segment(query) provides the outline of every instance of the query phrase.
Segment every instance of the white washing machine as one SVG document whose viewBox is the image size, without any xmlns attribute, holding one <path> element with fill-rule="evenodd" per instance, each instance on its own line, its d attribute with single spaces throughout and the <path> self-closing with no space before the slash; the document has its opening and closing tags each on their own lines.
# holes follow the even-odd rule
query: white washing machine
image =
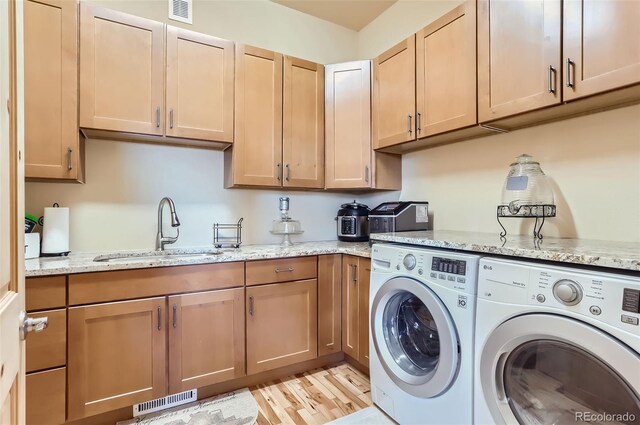
<svg viewBox="0 0 640 425">
<path fill-rule="evenodd" d="M 374 403 L 400 424 L 470 424 L 472 420 L 474 317 L 477 275 L 479 256 L 407 246 L 374 244 L 372 248 L 372 264 L 370 292 L 370 371 L 372 398 Z"/>
<path fill-rule="evenodd" d="M 505 260 L 484 258 L 480 262 L 476 331 L 476 374 L 474 382 L 475 424 L 572 424 L 579 423 L 640 424 L 640 278 L 601 272 Z"/>
</svg>

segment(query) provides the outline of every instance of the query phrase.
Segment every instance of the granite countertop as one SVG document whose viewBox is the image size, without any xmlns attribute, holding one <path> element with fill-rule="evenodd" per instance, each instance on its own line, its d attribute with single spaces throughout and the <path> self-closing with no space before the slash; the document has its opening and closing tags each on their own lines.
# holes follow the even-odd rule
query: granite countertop
<svg viewBox="0 0 640 425">
<path fill-rule="evenodd" d="M 202 264 L 223 262 L 244 261 L 329 254 L 346 254 L 364 257 L 370 257 L 370 248 L 368 242 L 356 243 L 333 241 L 323 241 L 319 242 L 305 242 L 297 243 L 289 247 L 283 247 L 279 245 L 248 245 L 242 246 L 238 249 L 225 249 L 217 250 L 211 247 L 199 249 L 167 249 L 167 252 L 179 254 L 194 254 L 194 257 L 184 256 L 152 258 L 147 255 L 153 255 L 155 251 L 143 250 L 84 253 L 72 253 L 65 257 L 47 257 L 25 260 L 25 276 L 30 277 L 118 270 Z M 126 257 L 115 261 L 94 262 L 95 257 Z"/>
<path fill-rule="evenodd" d="M 528 235 L 509 235 L 504 243 L 496 233 L 485 233 L 437 230 L 439 231 L 424 231 L 372 234 L 371 238 L 372 242 L 390 242 L 475 252 L 480 253 L 533 259 L 636 271 L 640 271 L 640 243 L 581 239 L 566 239 L 545 237 L 541 242 L 535 243 L 533 237 Z"/>
</svg>

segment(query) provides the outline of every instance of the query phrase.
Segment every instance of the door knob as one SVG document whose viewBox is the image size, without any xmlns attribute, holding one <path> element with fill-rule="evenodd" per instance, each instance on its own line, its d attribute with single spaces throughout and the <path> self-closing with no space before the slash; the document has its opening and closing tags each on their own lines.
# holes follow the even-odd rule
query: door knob
<svg viewBox="0 0 640 425">
<path fill-rule="evenodd" d="M 23 311 L 20 313 L 19 324 L 19 331 L 21 340 L 25 340 L 29 332 L 40 332 L 44 330 L 48 327 L 48 317 L 34 318 L 27 317 L 27 312 Z"/>
</svg>

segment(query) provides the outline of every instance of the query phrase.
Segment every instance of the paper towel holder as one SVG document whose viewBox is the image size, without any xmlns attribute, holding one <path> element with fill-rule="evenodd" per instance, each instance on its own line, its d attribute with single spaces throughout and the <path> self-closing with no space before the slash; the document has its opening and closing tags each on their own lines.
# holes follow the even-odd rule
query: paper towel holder
<svg viewBox="0 0 640 425">
<path fill-rule="evenodd" d="M 47 226 L 47 220 L 43 216 L 39 221 L 43 227 L 43 236 L 41 246 L 41 251 L 40 255 L 43 257 L 49 257 L 66 256 L 70 253 L 69 246 L 69 219 L 68 208 L 60 208 L 59 203 L 54 203 L 51 209 L 67 210 L 66 217 L 62 217 L 62 221 L 56 223 L 56 227 L 52 229 L 50 226 Z M 45 208 L 45 216 L 47 215 L 46 210 L 50 208 Z"/>
</svg>

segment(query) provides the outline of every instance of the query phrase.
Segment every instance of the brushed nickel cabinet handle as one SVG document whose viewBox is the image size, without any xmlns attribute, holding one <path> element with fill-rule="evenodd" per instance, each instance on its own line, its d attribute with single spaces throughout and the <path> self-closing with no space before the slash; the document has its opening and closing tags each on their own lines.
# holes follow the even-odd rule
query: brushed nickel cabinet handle
<svg viewBox="0 0 640 425">
<path fill-rule="evenodd" d="M 549 65 L 548 70 L 548 92 L 551 93 L 555 93 L 556 91 L 555 87 L 556 69 L 551 65 Z"/>
<path fill-rule="evenodd" d="M 72 162 L 72 153 L 73 151 L 71 147 L 68 147 L 67 150 L 67 168 L 69 171 L 72 170 L 73 167 Z"/>
<path fill-rule="evenodd" d="M 161 307 L 158 306 L 157 309 L 157 329 L 160 330 L 161 330 Z"/>
<path fill-rule="evenodd" d="M 290 166 L 288 163 L 285 165 L 286 169 L 286 181 L 290 181 L 290 177 L 291 169 L 290 171 Z"/>
<path fill-rule="evenodd" d="M 281 181 L 281 163 L 278 163 L 277 166 L 277 180 L 280 181 Z"/>
<path fill-rule="evenodd" d="M 250 316 L 254 316 L 254 298 L 255 297 L 251 296 L 249 298 L 249 312 Z"/>
<path fill-rule="evenodd" d="M 574 84 L 572 80 L 572 73 L 571 68 L 576 64 L 570 58 L 566 58 L 566 83 L 567 87 L 574 87 Z"/>
<path fill-rule="evenodd" d="M 416 115 L 416 130 L 418 134 L 421 132 L 421 113 L 417 112 Z"/>
<path fill-rule="evenodd" d="M 159 128 L 160 126 L 160 109 L 159 105 L 156 109 L 156 127 Z"/>
<path fill-rule="evenodd" d="M 365 166 L 365 182 L 368 183 L 369 183 L 369 166 Z"/>
<path fill-rule="evenodd" d="M 175 305 L 173 305 L 173 328 L 176 328 L 177 326 L 177 306 Z"/>
<path fill-rule="evenodd" d="M 292 272 L 295 270 L 291 267 L 290 267 L 286 269 L 282 269 L 276 268 L 275 271 L 277 273 Z"/>
<path fill-rule="evenodd" d="M 413 132 L 412 127 L 412 115 L 410 114 L 408 114 L 407 129 L 410 134 Z"/>
<path fill-rule="evenodd" d="M 170 110 L 169 119 L 169 123 L 170 129 L 173 129 L 174 116 L 174 112 L 172 107 Z"/>
</svg>

